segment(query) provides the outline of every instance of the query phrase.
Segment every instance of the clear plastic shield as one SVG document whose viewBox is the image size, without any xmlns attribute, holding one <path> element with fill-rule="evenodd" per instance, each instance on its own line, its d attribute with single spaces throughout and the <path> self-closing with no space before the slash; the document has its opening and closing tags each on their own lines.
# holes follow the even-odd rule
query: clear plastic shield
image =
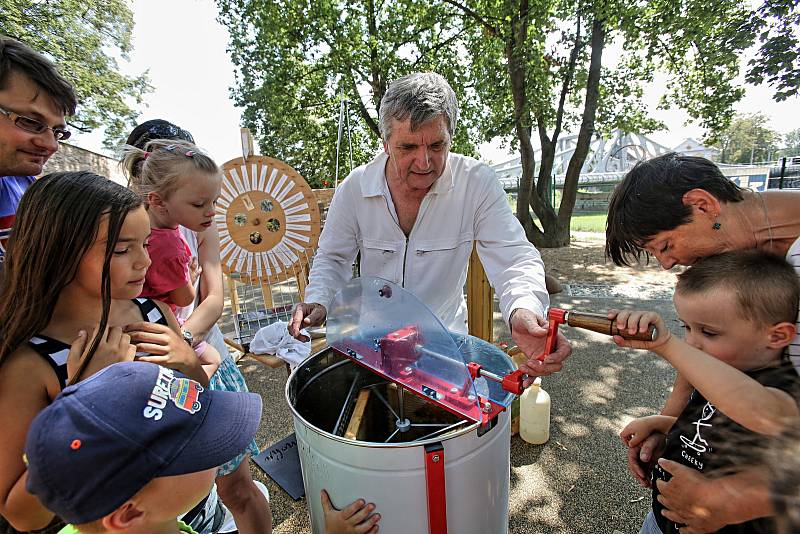
<svg viewBox="0 0 800 534">
<path fill-rule="evenodd" d="M 394 283 L 374 277 L 362 277 L 351 280 L 337 294 L 328 312 L 327 339 L 330 346 L 358 363 L 420 395 L 427 397 L 444 408 L 473 421 L 480 421 L 482 416 L 478 394 L 463 357 L 454 338 L 431 311 L 413 295 Z"/>
<path fill-rule="evenodd" d="M 459 334 L 450 332 L 464 361 L 478 363 L 486 370 L 500 376 L 513 372 L 516 368 L 509 356 L 497 346 L 474 336 Z M 480 397 L 489 400 L 493 403 L 508 408 L 514 399 L 515 395 L 503 389 L 500 383 L 480 377 L 475 382 L 476 391 Z"/>
</svg>

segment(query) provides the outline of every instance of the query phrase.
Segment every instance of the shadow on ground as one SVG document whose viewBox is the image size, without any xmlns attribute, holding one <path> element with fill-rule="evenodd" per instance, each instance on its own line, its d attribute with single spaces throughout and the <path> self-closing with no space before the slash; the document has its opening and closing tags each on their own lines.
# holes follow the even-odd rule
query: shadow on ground
<svg viewBox="0 0 800 534">
<path fill-rule="evenodd" d="M 636 534 L 650 505 L 650 493 L 636 484 L 627 472 L 625 451 L 617 433 L 631 418 L 657 412 L 668 394 L 674 375 L 673 370 L 656 356 L 646 352 L 619 349 L 607 336 L 573 329 L 563 329 L 573 345 L 573 354 L 562 372 L 544 380 L 543 386 L 552 398 L 551 439 L 545 445 L 533 446 L 514 436 L 511 445 L 510 533 L 609 533 Z M 261 393 L 266 411 L 256 440 L 262 448 L 279 440 L 294 430 L 283 392 L 287 376 L 286 371 L 269 369 L 249 360 L 241 360 L 240 366 L 252 391 Z M 300 534 L 310 531 L 304 500 L 295 502 L 257 468 L 253 467 L 254 476 L 269 485 L 276 534 Z M 555 295 L 552 305 L 565 308 L 601 312 L 613 307 L 635 307 L 656 310 L 663 314 L 669 324 L 676 324 L 672 303 L 668 300 L 631 300 Z M 495 338 L 508 338 L 507 329 L 499 322 Z"/>
</svg>

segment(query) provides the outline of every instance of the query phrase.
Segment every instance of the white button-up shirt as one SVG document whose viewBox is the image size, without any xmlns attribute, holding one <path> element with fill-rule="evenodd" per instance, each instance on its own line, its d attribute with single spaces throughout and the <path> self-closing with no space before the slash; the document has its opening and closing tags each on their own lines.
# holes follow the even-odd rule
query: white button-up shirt
<svg viewBox="0 0 800 534">
<path fill-rule="evenodd" d="M 401 285 L 426 304 L 448 329 L 463 333 L 467 331 L 467 310 L 464 292 L 468 262 L 474 243 L 489 280 L 499 297 L 501 310 L 506 323 L 513 309 L 524 308 L 544 317 L 550 299 L 545 287 L 544 266 L 538 251 L 526 238 L 522 227 L 510 209 L 505 193 L 492 169 L 472 158 L 451 153 L 444 171 L 422 200 L 414 226 L 407 237 L 400 227 L 385 175 L 386 154 L 382 153 L 369 163 L 354 170 L 338 187 L 333 198 L 313 263 L 305 296 L 305 302 L 319 303 L 328 308 L 337 290 L 352 277 L 352 263 L 360 250 L 360 274 L 380 277 Z"/>
</svg>

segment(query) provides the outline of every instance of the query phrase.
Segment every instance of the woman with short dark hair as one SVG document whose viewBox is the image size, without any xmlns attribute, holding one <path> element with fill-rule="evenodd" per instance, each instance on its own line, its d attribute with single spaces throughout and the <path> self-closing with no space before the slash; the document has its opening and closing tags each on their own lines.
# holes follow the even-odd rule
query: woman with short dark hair
<svg viewBox="0 0 800 534">
<path fill-rule="evenodd" d="M 669 153 L 637 164 L 618 185 L 610 200 L 606 231 L 606 254 L 616 265 L 628 265 L 653 255 L 665 270 L 677 265 L 691 265 L 701 258 L 731 251 L 756 249 L 784 256 L 800 275 L 800 190 L 771 190 L 756 192 L 741 188 L 725 177 L 714 163 L 704 158 Z M 725 526 L 773 514 L 767 482 L 762 470 L 745 470 L 735 475 L 715 478 L 704 476 L 684 466 L 680 466 L 671 481 L 663 486 L 662 497 L 675 520 L 702 531 L 715 531 Z M 664 435 L 651 435 L 642 446 L 628 449 L 629 471 L 644 485 L 650 484 L 648 467 L 657 459 Z M 687 403 L 693 388 L 678 374 L 673 391 L 661 413 L 677 417 Z M 787 350 L 796 368 L 800 368 L 800 335 Z"/>
</svg>

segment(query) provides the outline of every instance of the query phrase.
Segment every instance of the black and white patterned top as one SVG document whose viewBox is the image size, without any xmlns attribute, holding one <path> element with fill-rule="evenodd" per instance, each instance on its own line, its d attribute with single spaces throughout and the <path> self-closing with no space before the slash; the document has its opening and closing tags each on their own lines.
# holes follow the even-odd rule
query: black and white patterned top
<svg viewBox="0 0 800 534">
<path fill-rule="evenodd" d="M 42 356 L 53 369 L 59 381 L 61 389 L 66 388 L 67 378 L 67 359 L 70 349 L 70 345 L 40 334 L 33 337 L 29 340 L 28 345 L 36 352 Z M 165 325 L 168 325 L 167 319 L 157 305 L 154 300 L 146 298 L 132 299 L 139 309 L 144 321 Z"/>
</svg>

